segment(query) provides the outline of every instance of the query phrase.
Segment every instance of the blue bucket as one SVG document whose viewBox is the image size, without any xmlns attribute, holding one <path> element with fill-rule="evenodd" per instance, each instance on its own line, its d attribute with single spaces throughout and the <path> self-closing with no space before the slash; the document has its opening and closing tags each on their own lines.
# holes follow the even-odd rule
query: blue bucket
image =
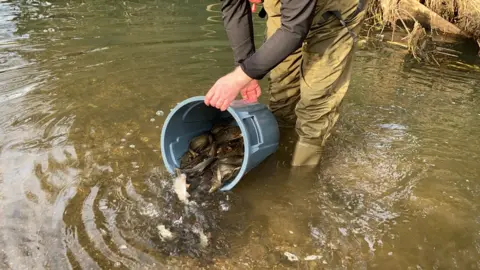
<svg viewBox="0 0 480 270">
<path fill-rule="evenodd" d="M 231 124 L 240 126 L 244 141 L 244 160 L 240 170 L 235 178 L 225 183 L 220 190 L 223 191 L 231 190 L 241 179 L 246 174 L 278 149 L 279 135 L 279 130 L 277 122 L 274 116 L 265 105 L 258 103 L 246 103 L 241 100 L 234 101 L 226 111 L 222 112 L 221 110 L 205 105 L 204 100 L 204 96 L 197 96 L 185 100 L 177 105 L 169 114 L 166 119 L 162 129 L 161 140 L 161 146 L 162 156 L 165 166 L 169 173 L 174 174 L 174 169 L 180 167 L 180 159 L 188 149 L 189 143 L 191 139 L 205 132 L 210 130 L 215 123 L 231 120 Z"/>
</svg>

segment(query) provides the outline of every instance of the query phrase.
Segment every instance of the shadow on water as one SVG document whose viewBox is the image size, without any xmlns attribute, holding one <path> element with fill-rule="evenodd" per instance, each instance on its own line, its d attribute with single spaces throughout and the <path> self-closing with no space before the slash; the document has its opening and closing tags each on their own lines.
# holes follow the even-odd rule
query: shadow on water
<svg viewBox="0 0 480 270">
<path fill-rule="evenodd" d="M 376 49 L 368 47 L 358 51 L 351 89 L 344 102 L 342 116 L 325 150 L 321 166 L 313 171 L 288 167 L 295 135 L 293 130 L 283 132 L 279 151 L 246 176 L 232 192 L 217 194 L 200 202 L 184 206 L 170 189 L 171 178 L 164 170 L 159 149 L 160 130 L 168 110 L 185 98 L 202 93 L 232 66 L 231 50 L 218 17 L 218 3 L 202 2 L 152 1 L 0 1 L 0 268 L 4 269 L 193 268 L 197 267 L 227 269 L 290 268 L 315 269 L 424 269 L 463 269 L 480 268 L 480 213 L 478 207 L 480 146 L 479 75 L 478 60 L 445 57 L 440 67 L 413 62 L 402 49 L 382 46 Z M 168 230 L 177 237 L 168 241 Z M 262 20 L 256 20 L 257 28 L 262 28 Z"/>
</svg>

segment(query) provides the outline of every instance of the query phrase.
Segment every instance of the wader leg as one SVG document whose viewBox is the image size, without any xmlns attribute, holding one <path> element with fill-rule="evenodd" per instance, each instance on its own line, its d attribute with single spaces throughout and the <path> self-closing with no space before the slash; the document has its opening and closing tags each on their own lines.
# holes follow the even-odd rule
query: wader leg
<svg viewBox="0 0 480 270">
<path fill-rule="evenodd" d="M 276 117 L 277 120 L 280 127 L 294 127 L 296 122 L 295 107 L 300 98 L 300 67 L 302 55 L 301 48 L 300 48 L 288 57 L 271 71 L 268 78 L 269 82 L 269 108 Z M 266 37 L 268 38 L 272 36 L 277 29 L 281 27 L 281 15 L 280 10 L 281 4 L 281 0 L 264 0 L 263 7 L 268 15 L 266 25 Z"/>
<path fill-rule="evenodd" d="M 296 125 L 296 130 L 299 137 L 292 160 L 292 166 L 299 166 L 307 165 L 314 166 L 319 163 L 322 149 L 328 137 L 339 116 L 338 109 L 347 91 L 350 81 L 355 44 L 350 31 L 358 35 L 365 12 L 361 13 L 347 23 L 349 30 L 341 24 L 339 20 L 333 16 L 311 28 L 311 32 L 303 47 L 300 80 L 301 97 L 296 107 L 296 114 L 298 118 Z M 358 3 L 357 1 L 350 1 L 352 5 L 345 5 L 346 0 L 341 4 L 347 8 L 339 11 L 343 18 L 347 18 L 355 9 Z"/>
</svg>

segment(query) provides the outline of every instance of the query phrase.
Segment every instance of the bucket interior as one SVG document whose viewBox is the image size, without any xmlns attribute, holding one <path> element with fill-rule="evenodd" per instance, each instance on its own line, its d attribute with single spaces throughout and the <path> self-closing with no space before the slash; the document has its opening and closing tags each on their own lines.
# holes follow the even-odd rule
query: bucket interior
<svg viewBox="0 0 480 270">
<path fill-rule="evenodd" d="M 224 182 L 224 186 L 233 181 L 244 173 L 248 158 L 248 134 L 245 126 L 241 121 L 239 117 L 234 117 L 231 113 L 235 113 L 233 110 L 221 111 L 215 108 L 205 105 L 203 101 L 196 101 L 180 107 L 172 113 L 171 117 L 165 127 L 164 136 L 164 140 L 165 154 L 169 166 L 169 170 L 172 174 L 174 168 L 179 168 L 182 156 L 188 151 L 190 140 L 197 136 L 210 130 L 215 124 L 224 124 L 228 125 L 239 126 L 242 132 L 244 144 L 244 154 L 241 168 L 236 177 L 234 177 Z"/>
</svg>

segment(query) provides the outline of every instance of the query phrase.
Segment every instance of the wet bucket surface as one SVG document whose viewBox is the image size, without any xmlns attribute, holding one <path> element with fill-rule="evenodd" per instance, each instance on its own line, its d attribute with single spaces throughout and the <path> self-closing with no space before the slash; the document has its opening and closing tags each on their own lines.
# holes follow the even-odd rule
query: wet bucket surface
<svg viewBox="0 0 480 270">
<path fill-rule="evenodd" d="M 274 116 L 264 104 L 256 103 L 246 103 L 240 100 L 234 101 L 228 109 L 223 112 L 213 107 L 204 105 L 204 96 L 196 96 L 188 99 L 178 104 L 169 114 L 162 129 L 161 140 L 161 146 L 162 156 L 166 168 L 170 173 L 174 174 L 174 169 L 180 167 L 180 159 L 187 150 L 191 139 L 211 129 L 214 124 L 221 122 L 229 121 L 231 125 L 235 125 L 239 126 L 243 136 L 244 142 L 244 159 L 240 170 L 236 177 L 229 181 L 225 182 L 220 190 L 223 191 L 231 190 L 242 178 L 246 174 L 252 169 L 259 165 L 262 161 L 278 149 L 279 133 L 278 125 Z"/>
</svg>

